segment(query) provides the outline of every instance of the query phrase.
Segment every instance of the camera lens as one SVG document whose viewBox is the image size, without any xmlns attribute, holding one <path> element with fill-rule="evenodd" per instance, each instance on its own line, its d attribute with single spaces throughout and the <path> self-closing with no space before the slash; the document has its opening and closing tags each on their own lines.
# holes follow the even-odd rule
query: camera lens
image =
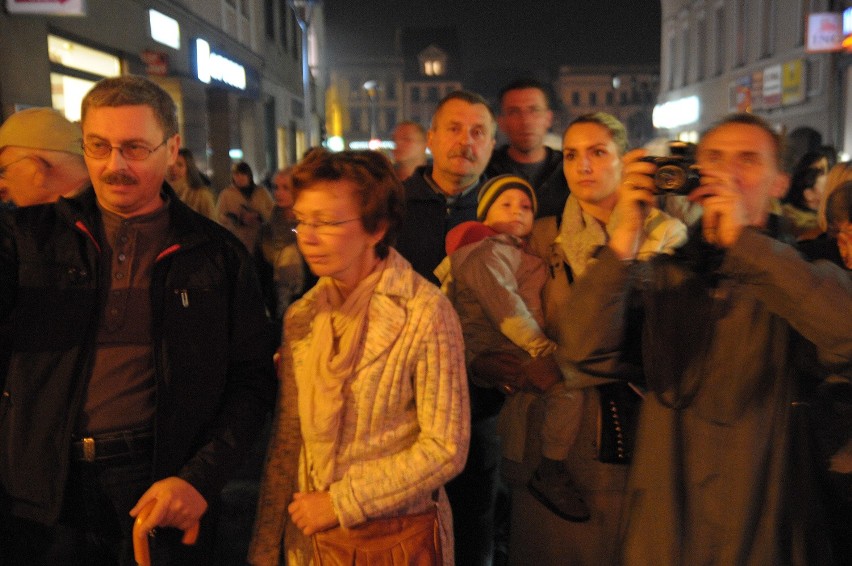
<svg viewBox="0 0 852 566">
<path fill-rule="evenodd" d="M 655 184 L 660 190 L 678 192 L 684 185 L 686 181 L 686 173 L 685 169 L 676 165 L 665 165 L 658 168 L 654 176 Z"/>
</svg>

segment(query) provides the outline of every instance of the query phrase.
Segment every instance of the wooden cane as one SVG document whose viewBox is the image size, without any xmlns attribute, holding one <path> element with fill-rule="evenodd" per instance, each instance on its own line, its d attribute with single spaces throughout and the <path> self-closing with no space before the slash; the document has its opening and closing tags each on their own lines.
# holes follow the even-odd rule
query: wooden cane
<svg viewBox="0 0 852 566">
<path fill-rule="evenodd" d="M 134 553 L 134 558 L 137 566 L 151 566 L 149 540 L 150 531 L 146 531 L 142 530 L 141 526 L 150 514 L 156 504 L 156 500 L 152 500 L 141 510 L 135 519 L 132 534 Z M 197 521 L 185 531 L 181 542 L 186 545 L 193 545 L 197 540 L 199 532 L 199 522 Z"/>
</svg>

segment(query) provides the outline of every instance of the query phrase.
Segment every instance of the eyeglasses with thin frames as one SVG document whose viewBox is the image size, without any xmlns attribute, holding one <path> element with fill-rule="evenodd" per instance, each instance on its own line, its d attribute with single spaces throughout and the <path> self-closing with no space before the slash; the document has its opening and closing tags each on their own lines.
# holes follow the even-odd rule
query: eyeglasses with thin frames
<svg viewBox="0 0 852 566">
<path fill-rule="evenodd" d="M 151 154 L 165 145 L 168 140 L 168 138 L 155 147 L 151 148 L 144 144 L 134 142 L 123 144 L 119 146 L 113 146 L 103 141 L 96 141 L 88 143 L 84 142 L 81 145 L 86 156 L 95 159 L 107 159 L 111 154 L 113 149 L 117 150 L 124 159 L 134 161 L 143 161 L 149 158 Z"/>
<path fill-rule="evenodd" d="M 299 234 L 300 232 L 304 232 L 304 227 L 309 227 L 313 229 L 316 234 L 323 235 L 333 233 L 335 227 L 362 219 L 359 217 L 337 221 L 315 221 L 309 222 L 305 220 L 295 219 L 294 225 L 291 229 L 294 233 Z"/>
<path fill-rule="evenodd" d="M 27 159 L 31 159 L 42 162 L 49 166 L 49 165 L 46 161 L 39 157 L 34 155 L 27 155 L 14 160 L 4 165 L 0 166 L 0 178 L 5 178 L 6 171 L 10 166 Z"/>
</svg>

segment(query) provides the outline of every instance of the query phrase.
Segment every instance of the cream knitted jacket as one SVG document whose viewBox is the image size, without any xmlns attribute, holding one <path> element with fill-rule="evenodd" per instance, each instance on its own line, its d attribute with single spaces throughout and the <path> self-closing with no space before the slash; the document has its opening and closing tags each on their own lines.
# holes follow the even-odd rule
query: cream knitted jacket
<svg viewBox="0 0 852 566">
<path fill-rule="evenodd" d="M 344 402 L 343 419 L 330 492 L 341 525 L 349 528 L 370 519 L 422 512 L 433 502 L 433 493 L 461 471 L 466 460 L 470 432 L 469 411 L 463 340 L 457 314 L 439 289 L 414 272 L 406 260 L 393 249 L 371 300 L 363 357 L 356 372 L 343 387 Z M 249 556 L 251 564 L 277 565 L 283 539 L 290 564 L 310 564 L 310 544 L 288 519 L 287 508 L 295 491 L 308 490 L 297 407 L 297 389 L 292 368 L 303 361 L 293 354 L 309 341 L 315 304 L 312 291 L 292 305 L 285 316 L 279 399 L 261 488 L 255 531 Z M 452 556 L 451 522 L 445 496 L 439 502 L 445 555 Z"/>
</svg>

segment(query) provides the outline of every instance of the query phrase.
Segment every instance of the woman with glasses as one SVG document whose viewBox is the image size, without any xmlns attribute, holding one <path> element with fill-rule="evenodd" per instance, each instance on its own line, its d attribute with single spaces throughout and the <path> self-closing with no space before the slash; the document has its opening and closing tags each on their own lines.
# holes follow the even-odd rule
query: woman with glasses
<svg viewBox="0 0 852 566">
<path fill-rule="evenodd" d="M 216 206 L 216 220 L 241 240 L 251 254 L 257 256 L 256 248 L 260 231 L 262 224 L 269 219 L 274 203 L 269 191 L 265 188 L 255 184 L 251 167 L 245 162 L 238 162 L 232 168 L 232 183 L 219 194 Z"/>
<path fill-rule="evenodd" d="M 328 563 L 333 563 L 432 564 L 450 563 L 453 553 L 450 511 L 442 486 L 463 469 L 469 441 L 469 412 L 463 341 L 459 321 L 449 301 L 391 247 L 403 215 L 404 193 L 387 158 L 373 151 L 330 153 L 315 149 L 292 172 L 297 243 L 311 270 L 319 277 L 318 283 L 290 307 L 285 316 L 279 400 L 264 475 L 249 562 L 256 565 L 278 565 L 282 546 L 289 564 Z M 345 550 L 345 556 L 331 552 L 330 546 Z M 390 538 L 389 547 L 379 543 Z"/>
</svg>

